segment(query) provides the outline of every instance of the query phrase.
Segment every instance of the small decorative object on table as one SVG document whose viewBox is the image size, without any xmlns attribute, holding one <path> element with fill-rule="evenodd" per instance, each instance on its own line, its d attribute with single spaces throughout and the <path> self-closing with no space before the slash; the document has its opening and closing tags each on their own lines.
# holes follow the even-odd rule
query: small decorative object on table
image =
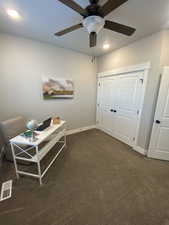
<svg viewBox="0 0 169 225">
<path fill-rule="evenodd" d="M 35 131 L 38 126 L 38 122 L 35 120 L 31 120 L 27 122 L 26 127 L 30 130 L 31 134 L 31 140 L 34 141 L 36 140 L 34 131 Z"/>
<path fill-rule="evenodd" d="M 32 131 L 30 130 L 28 130 L 26 131 L 20 135 L 26 138 L 31 138 L 32 136 Z"/>
<path fill-rule="evenodd" d="M 55 117 L 53 119 L 52 117 L 52 122 L 55 126 L 55 124 L 60 124 L 61 122 L 61 121 L 60 117 Z"/>
</svg>

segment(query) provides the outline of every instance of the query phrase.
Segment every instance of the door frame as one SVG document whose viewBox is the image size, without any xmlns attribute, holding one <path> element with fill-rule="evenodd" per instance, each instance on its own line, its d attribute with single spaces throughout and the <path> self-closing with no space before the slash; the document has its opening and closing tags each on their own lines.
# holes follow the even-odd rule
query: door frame
<svg viewBox="0 0 169 225">
<path fill-rule="evenodd" d="M 141 118 L 143 110 L 143 105 L 144 105 L 146 89 L 147 87 L 149 70 L 151 69 L 151 62 L 147 62 L 145 63 L 139 64 L 131 66 L 125 67 L 120 68 L 109 71 L 103 72 L 97 74 L 97 90 L 96 109 L 96 128 L 102 130 L 112 136 L 112 134 L 106 131 L 98 125 L 99 110 L 100 94 L 100 82 L 102 78 L 106 77 L 121 76 L 125 76 L 125 74 L 131 73 L 132 76 L 132 72 L 134 76 L 134 72 L 143 72 L 143 80 L 144 78 L 142 93 L 140 106 L 140 110 L 139 110 L 137 126 L 136 131 L 136 135 L 134 143 L 131 147 L 138 152 L 144 155 L 146 154 L 146 150 L 138 146 L 138 141 L 140 126 L 141 122 Z"/>
</svg>

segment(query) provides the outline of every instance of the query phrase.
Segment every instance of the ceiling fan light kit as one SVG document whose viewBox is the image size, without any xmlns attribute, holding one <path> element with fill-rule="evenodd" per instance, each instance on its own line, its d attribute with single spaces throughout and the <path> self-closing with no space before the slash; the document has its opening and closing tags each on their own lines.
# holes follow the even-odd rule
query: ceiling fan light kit
<svg viewBox="0 0 169 225">
<path fill-rule="evenodd" d="M 102 28 L 106 29 L 123 34 L 129 36 L 130 36 L 137 30 L 131 27 L 104 19 L 104 17 L 117 8 L 121 5 L 128 1 L 129 0 L 109 0 L 102 6 L 98 5 L 99 1 L 100 0 L 89 0 L 90 4 L 89 6 L 88 6 L 84 9 L 74 1 L 72 0 L 57 0 L 77 12 L 82 16 L 83 16 L 83 22 L 65 29 L 59 32 L 55 33 L 56 36 L 61 36 L 78 29 L 83 27 L 88 31 L 89 35 L 90 43 L 89 42 L 90 47 L 95 47 L 96 45 L 97 39 L 97 35 Z"/>
<path fill-rule="evenodd" d="M 105 22 L 104 18 L 97 16 L 90 16 L 88 17 L 87 17 L 84 19 L 82 25 L 83 23 L 83 27 L 85 27 L 89 34 L 92 32 L 94 32 L 98 34 L 100 30 L 104 27 L 105 23 Z"/>
</svg>

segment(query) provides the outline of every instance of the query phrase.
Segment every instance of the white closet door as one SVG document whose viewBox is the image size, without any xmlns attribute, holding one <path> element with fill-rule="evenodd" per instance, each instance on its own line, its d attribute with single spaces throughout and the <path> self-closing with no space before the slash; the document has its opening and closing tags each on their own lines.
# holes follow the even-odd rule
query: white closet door
<svg viewBox="0 0 169 225">
<path fill-rule="evenodd" d="M 153 158 L 165 160 L 169 160 L 169 68 L 165 68 L 163 74 L 160 87 L 159 95 L 157 103 L 156 111 L 155 116 L 152 133 L 151 137 L 150 146 L 148 153 L 148 156 Z"/>
<path fill-rule="evenodd" d="M 99 126 L 110 133 L 112 133 L 113 127 L 113 118 L 112 111 L 114 106 L 115 96 L 113 95 L 112 94 L 115 87 L 114 83 L 114 79 L 108 78 L 102 78 L 100 84 L 100 100 L 99 107 L 100 111 Z"/>
<path fill-rule="evenodd" d="M 138 118 L 139 114 L 141 98 L 143 84 L 142 73 L 134 73 L 136 74 L 131 74 L 120 76 L 116 78 L 116 102 L 115 113 L 114 132 L 114 136 L 128 144 L 131 145 L 134 143 L 136 136 L 136 131 Z"/>
<path fill-rule="evenodd" d="M 112 76 L 112 78 L 101 78 L 100 97 L 100 109 L 99 107 L 100 113 L 100 117 L 99 121 L 100 127 L 106 131 L 113 136 L 126 143 L 132 146 L 135 142 L 136 135 L 136 131 L 138 127 L 139 113 L 143 87 L 143 72 L 137 72 L 133 73 L 130 73 L 119 76 Z"/>
</svg>

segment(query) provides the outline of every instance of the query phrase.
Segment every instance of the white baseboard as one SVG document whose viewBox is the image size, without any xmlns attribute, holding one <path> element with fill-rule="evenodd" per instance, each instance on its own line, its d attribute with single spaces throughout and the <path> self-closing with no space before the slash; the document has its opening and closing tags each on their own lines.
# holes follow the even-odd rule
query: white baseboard
<svg viewBox="0 0 169 225">
<path fill-rule="evenodd" d="M 133 150 L 134 150 L 143 155 L 146 155 L 147 151 L 141 147 L 139 146 L 133 146 Z"/>
<path fill-rule="evenodd" d="M 69 135 L 81 132 L 92 129 L 96 128 L 96 125 L 90 125 L 92 126 L 88 126 L 80 128 L 69 130 L 67 130 L 66 135 Z"/>
<path fill-rule="evenodd" d="M 132 149 L 143 155 L 146 155 L 147 151 L 147 150 L 144 149 L 139 146 L 133 146 L 129 144 L 131 143 L 126 143 L 127 144 L 132 147 Z M 116 137 L 111 134 L 110 132 L 106 131 L 102 128 L 97 125 L 96 124 L 96 128 L 99 129 L 113 137 L 116 138 Z M 125 142 L 122 140 L 121 140 L 124 144 Z M 119 138 L 116 139 L 118 139 L 119 141 Z"/>
</svg>

